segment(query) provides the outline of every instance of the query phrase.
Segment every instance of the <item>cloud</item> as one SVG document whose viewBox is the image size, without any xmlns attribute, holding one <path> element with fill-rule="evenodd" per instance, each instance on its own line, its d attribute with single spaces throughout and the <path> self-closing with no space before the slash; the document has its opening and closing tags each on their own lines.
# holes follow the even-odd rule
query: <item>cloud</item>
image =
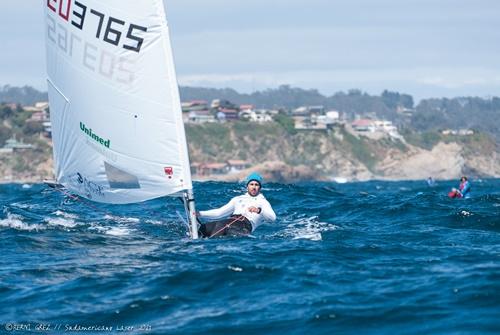
<svg viewBox="0 0 500 335">
<path fill-rule="evenodd" d="M 450 89 L 458 89 L 480 87 L 498 87 L 500 84 L 500 70 L 493 68 L 488 69 L 482 68 L 466 68 L 462 69 L 442 69 L 438 71 L 433 70 L 434 73 L 438 72 L 439 74 L 422 75 L 416 79 L 418 83 L 425 85 Z M 427 70 L 428 74 L 432 71 Z"/>
<path fill-rule="evenodd" d="M 317 88 L 326 93 L 355 88 L 377 93 L 386 88 L 423 96 L 430 94 L 458 95 L 468 91 L 475 94 L 494 94 L 500 91 L 499 84 L 500 34 L 500 1 L 486 0 L 469 1 L 465 0 L 382 0 L 375 2 L 371 0 L 338 1 L 324 0 L 259 0 L 239 2 L 227 0 L 167 0 L 167 9 L 178 75 L 182 85 L 222 87 L 232 87 L 245 91 L 289 84 L 306 88 Z M 45 74 L 42 3 L 38 0 L 0 1 L 0 31 L 5 31 L 0 62 L 0 83 L 22 85 L 43 83 Z"/>
</svg>

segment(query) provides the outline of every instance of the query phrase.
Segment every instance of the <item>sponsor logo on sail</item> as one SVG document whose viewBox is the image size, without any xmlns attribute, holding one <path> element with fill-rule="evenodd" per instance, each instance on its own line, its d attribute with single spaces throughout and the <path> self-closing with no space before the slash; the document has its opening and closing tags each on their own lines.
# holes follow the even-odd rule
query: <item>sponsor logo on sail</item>
<svg viewBox="0 0 500 335">
<path fill-rule="evenodd" d="M 167 175 L 169 179 L 172 179 L 173 173 L 174 175 L 173 167 L 164 167 L 164 171 L 166 175 Z"/>
<path fill-rule="evenodd" d="M 100 136 L 94 133 L 91 128 L 87 128 L 85 124 L 81 122 L 80 123 L 80 127 L 81 131 L 82 131 L 96 142 L 107 148 L 110 148 L 110 141 L 109 139 L 107 140 L 104 139 Z"/>
<path fill-rule="evenodd" d="M 79 172 L 71 176 L 70 179 L 72 186 L 81 194 L 85 195 L 88 199 L 92 199 L 96 197 L 103 198 L 105 197 L 104 191 L 104 187 L 90 180 L 85 176 Z"/>
</svg>

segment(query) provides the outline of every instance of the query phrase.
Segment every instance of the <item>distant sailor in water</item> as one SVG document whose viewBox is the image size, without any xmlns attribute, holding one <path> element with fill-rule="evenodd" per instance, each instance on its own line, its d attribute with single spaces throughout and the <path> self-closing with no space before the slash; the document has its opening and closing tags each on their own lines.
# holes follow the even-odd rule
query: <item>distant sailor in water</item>
<svg viewBox="0 0 500 335">
<path fill-rule="evenodd" d="M 436 184 L 435 180 L 431 177 L 430 176 L 427 180 L 427 183 L 429 187 L 433 187 L 437 185 Z"/>
<path fill-rule="evenodd" d="M 452 188 L 451 192 L 447 195 L 451 198 L 470 198 L 470 193 L 471 185 L 466 176 L 461 177 L 461 181 L 458 189 L 454 188 Z"/>
<path fill-rule="evenodd" d="M 205 219 L 214 220 L 225 218 L 224 220 L 209 222 L 201 225 L 199 231 L 202 237 L 237 236 L 249 235 L 264 221 L 275 221 L 276 216 L 270 204 L 260 192 L 263 180 L 262 176 L 257 173 L 251 173 L 246 180 L 247 193 L 233 198 L 225 205 L 217 209 L 199 212 L 197 217 Z"/>
</svg>

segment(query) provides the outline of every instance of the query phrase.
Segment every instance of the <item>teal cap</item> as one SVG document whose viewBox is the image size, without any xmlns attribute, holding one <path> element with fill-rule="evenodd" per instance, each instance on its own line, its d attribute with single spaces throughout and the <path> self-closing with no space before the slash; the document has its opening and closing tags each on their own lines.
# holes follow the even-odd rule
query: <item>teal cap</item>
<svg viewBox="0 0 500 335">
<path fill-rule="evenodd" d="M 246 181 L 246 185 L 248 185 L 251 181 L 255 181 L 259 183 L 262 187 L 263 178 L 259 173 L 255 173 L 255 172 L 247 176 Z"/>
</svg>

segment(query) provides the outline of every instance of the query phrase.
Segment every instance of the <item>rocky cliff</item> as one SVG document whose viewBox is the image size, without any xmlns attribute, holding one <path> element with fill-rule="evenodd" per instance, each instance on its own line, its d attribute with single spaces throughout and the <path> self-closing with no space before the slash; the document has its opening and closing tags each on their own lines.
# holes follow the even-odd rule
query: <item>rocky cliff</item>
<svg viewBox="0 0 500 335">
<path fill-rule="evenodd" d="M 255 126 L 251 124 L 238 124 L 189 126 L 187 130 L 192 161 L 205 162 L 223 162 L 229 159 L 244 159 L 255 165 L 250 169 L 235 174 L 206 177 L 211 179 L 230 180 L 240 180 L 250 170 L 258 170 L 273 180 L 282 181 L 311 180 L 330 180 L 339 179 L 363 181 L 373 179 L 396 180 L 406 180 L 425 179 L 431 176 L 436 179 L 455 179 L 464 174 L 477 177 L 500 177 L 500 158 L 498 144 L 491 138 L 481 134 L 465 137 L 444 137 L 430 148 L 424 148 L 407 142 L 403 137 L 397 138 L 383 135 L 359 134 L 348 128 L 335 128 L 327 132 L 289 132 L 275 124 Z"/>
<path fill-rule="evenodd" d="M 462 138 L 458 137 L 444 138 L 427 148 L 412 144 L 403 138 L 384 136 L 361 135 L 347 128 L 338 128 L 327 131 L 312 131 L 298 132 L 287 130 L 277 124 L 257 125 L 243 122 L 222 124 L 188 125 L 186 129 L 188 138 L 191 162 L 206 163 L 224 162 L 231 159 L 239 159 L 249 161 L 253 167 L 238 173 L 202 176 L 195 176 L 195 179 L 241 180 L 248 171 L 258 170 L 268 179 L 281 182 L 290 182 L 304 180 L 357 180 L 361 181 L 373 179 L 394 180 L 404 180 L 425 179 L 431 176 L 436 179 L 456 179 L 465 174 L 474 177 L 500 177 L 500 157 L 498 146 L 494 140 L 481 134 Z M 46 144 L 40 143 L 35 145 L 44 149 L 0 155 L 0 181 L 38 182 L 46 178 L 53 178 L 51 153 Z"/>
</svg>

